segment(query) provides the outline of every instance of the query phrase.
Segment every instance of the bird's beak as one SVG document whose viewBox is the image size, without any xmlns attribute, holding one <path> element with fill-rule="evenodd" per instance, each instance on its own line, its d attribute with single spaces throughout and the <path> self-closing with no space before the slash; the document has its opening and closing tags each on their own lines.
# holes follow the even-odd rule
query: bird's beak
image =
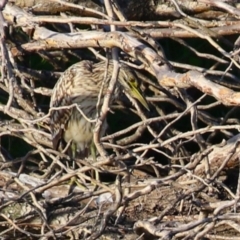
<svg viewBox="0 0 240 240">
<path fill-rule="evenodd" d="M 148 104 L 146 100 L 140 92 L 140 90 L 139 90 L 134 86 L 132 84 L 131 93 L 132 97 L 133 97 L 139 101 L 149 112 L 150 110 Z"/>
</svg>

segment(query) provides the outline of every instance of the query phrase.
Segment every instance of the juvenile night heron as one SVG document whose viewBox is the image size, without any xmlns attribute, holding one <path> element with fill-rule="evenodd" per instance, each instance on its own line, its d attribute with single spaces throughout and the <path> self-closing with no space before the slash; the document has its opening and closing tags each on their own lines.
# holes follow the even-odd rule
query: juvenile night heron
<svg viewBox="0 0 240 240">
<path fill-rule="evenodd" d="M 54 149 L 58 149 L 60 143 L 63 139 L 67 144 L 70 140 L 75 145 L 80 157 L 86 157 L 90 154 L 91 146 L 93 143 L 93 130 L 96 123 L 90 122 L 85 118 L 92 119 L 95 119 L 97 114 L 97 105 L 100 89 L 102 89 L 102 94 L 100 100 L 100 107 L 102 104 L 105 93 L 106 94 L 108 85 L 112 75 L 113 67 L 113 63 L 110 61 L 107 68 L 105 62 L 94 63 L 90 61 L 85 60 L 73 65 L 64 72 L 59 79 L 54 88 L 50 103 L 50 108 L 55 107 L 65 107 L 61 109 L 51 110 L 50 115 L 50 125 L 52 136 L 52 140 Z M 148 106 L 146 101 L 141 94 L 139 88 L 139 83 L 133 71 L 125 65 L 121 65 L 118 76 L 118 79 L 112 99 L 113 101 L 118 98 L 121 91 L 124 91 L 137 100 L 148 110 Z M 84 117 L 76 107 L 68 107 L 76 103 L 86 117 Z M 102 129 L 101 136 L 106 132 L 106 123 L 104 123 Z"/>
</svg>

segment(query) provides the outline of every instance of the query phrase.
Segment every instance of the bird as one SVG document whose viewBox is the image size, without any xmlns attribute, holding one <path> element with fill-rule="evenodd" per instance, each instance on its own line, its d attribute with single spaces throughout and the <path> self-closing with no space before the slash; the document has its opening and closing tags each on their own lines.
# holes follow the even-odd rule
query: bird
<svg viewBox="0 0 240 240">
<path fill-rule="evenodd" d="M 54 87 L 50 101 L 50 126 L 53 148 L 57 151 L 62 145 L 62 143 L 67 144 L 67 143 L 74 144 L 75 149 L 80 157 L 88 157 L 91 153 L 91 147 L 93 143 L 93 130 L 95 126 L 95 122 L 89 120 L 96 119 L 98 110 L 96 106 L 99 98 L 100 89 L 102 89 L 102 94 L 100 97 L 100 108 L 107 91 L 108 85 L 112 77 L 113 65 L 113 61 L 109 61 L 108 66 L 104 60 L 97 63 L 87 60 L 83 60 L 70 66 L 60 77 Z M 148 104 L 141 92 L 139 81 L 134 71 L 129 68 L 126 64 L 121 64 L 116 85 L 111 101 L 113 102 L 118 99 L 123 91 L 139 101 L 145 108 L 149 110 Z M 102 126 L 101 137 L 105 134 L 107 127 L 106 120 Z"/>
</svg>

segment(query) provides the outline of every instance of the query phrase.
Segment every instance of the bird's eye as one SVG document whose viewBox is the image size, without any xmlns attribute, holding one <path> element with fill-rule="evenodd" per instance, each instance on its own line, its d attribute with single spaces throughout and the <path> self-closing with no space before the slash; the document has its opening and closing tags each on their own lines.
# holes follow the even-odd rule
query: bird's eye
<svg viewBox="0 0 240 240">
<path fill-rule="evenodd" d="M 136 88 L 138 87 L 138 81 L 137 83 L 136 79 L 132 78 L 130 78 L 129 83 L 131 87 Z"/>
</svg>

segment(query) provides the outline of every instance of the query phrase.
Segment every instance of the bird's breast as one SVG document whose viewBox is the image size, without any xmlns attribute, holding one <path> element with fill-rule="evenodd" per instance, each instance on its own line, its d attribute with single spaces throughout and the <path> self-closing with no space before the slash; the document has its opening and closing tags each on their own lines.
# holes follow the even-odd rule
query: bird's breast
<svg viewBox="0 0 240 240">
<path fill-rule="evenodd" d="M 82 111 L 84 113 L 85 117 L 80 113 L 78 109 L 74 108 L 71 115 L 67 125 L 65 129 L 64 136 L 64 140 L 67 142 L 72 141 L 76 144 L 79 151 L 84 151 L 87 147 L 88 149 L 93 140 L 93 131 L 95 126 L 95 122 L 91 122 L 88 120 L 94 120 L 96 117 L 96 106 L 92 107 L 88 106 L 88 109 L 84 109 L 79 107 Z M 107 125 L 106 120 L 103 124 L 100 136 L 102 136 L 106 133 Z"/>
<path fill-rule="evenodd" d="M 75 119 L 70 119 L 67 125 L 67 127 L 64 133 L 64 140 L 67 142 L 72 141 L 77 144 L 78 148 L 78 150 L 82 151 L 87 148 L 88 148 L 92 141 L 93 135 L 93 129 L 94 125 L 86 120 L 84 117 L 82 117 L 77 120 Z"/>
</svg>

